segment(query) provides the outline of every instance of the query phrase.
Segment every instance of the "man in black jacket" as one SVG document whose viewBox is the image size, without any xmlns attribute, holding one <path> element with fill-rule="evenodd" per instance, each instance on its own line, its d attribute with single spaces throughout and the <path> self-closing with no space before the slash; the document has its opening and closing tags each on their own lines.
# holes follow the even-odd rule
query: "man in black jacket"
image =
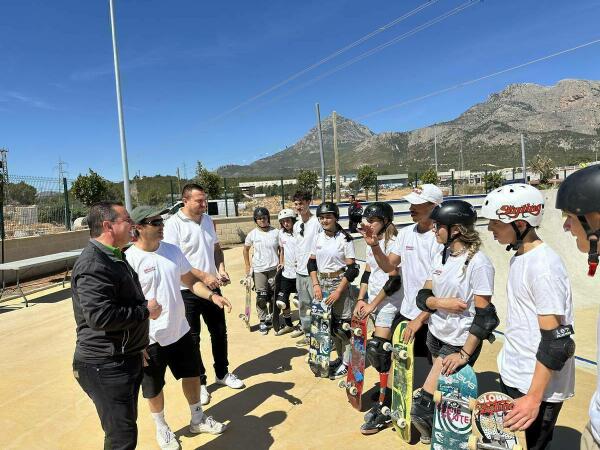
<svg viewBox="0 0 600 450">
<path fill-rule="evenodd" d="M 84 391 L 94 402 L 105 434 L 104 449 L 120 450 L 135 449 L 137 442 L 137 405 L 143 365 L 142 353 L 149 343 L 148 332 L 148 319 L 157 319 L 162 309 L 155 299 L 147 303 L 136 274 L 128 264 L 121 250 L 130 240 L 132 220 L 122 204 L 114 202 L 103 202 L 93 205 L 87 218 L 91 239 L 74 266 L 72 273 L 72 296 L 77 336 L 73 365 L 74 376 Z"/>
</svg>

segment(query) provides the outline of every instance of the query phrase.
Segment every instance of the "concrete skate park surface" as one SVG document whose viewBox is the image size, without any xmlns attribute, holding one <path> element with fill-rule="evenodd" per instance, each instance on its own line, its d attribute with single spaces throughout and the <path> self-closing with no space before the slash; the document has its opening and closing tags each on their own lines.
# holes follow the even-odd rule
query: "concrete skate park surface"
<svg viewBox="0 0 600 450">
<path fill-rule="evenodd" d="M 359 431 L 363 415 L 352 408 L 335 381 L 314 378 L 304 361 L 305 349 L 297 349 L 289 336 L 260 335 L 255 328 L 249 333 L 237 317 L 243 307 L 244 290 L 238 283 L 243 271 L 241 246 L 225 251 L 228 269 L 233 281 L 223 292 L 235 305 L 228 316 L 230 369 L 246 381 L 246 388 L 241 391 L 209 384 L 213 399 L 205 408 L 206 413 L 229 423 L 229 429 L 221 436 L 191 435 L 187 432 L 190 413 L 178 382 L 168 375 L 165 390 L 167 420 L 184 449 L 250 449 L 429 448 L 421 444 L 409 445 L 399 440 L 391 428 L 371 436 L 362 436 Z M 71 362 L 75 339 L 75 329 L 69 290 L 53 289 L 31 295 L 30 308 L 25 308 L 16 300 L 0 304 L 0 449 L 96 449 L 102 447 L 103 436 L 93 404 L 81 390 L 72 375 Z M 572 278 L 576 315 L 577 355 L 596 361 L 595 324 L 599 314 L 594 295 L 599 280 L 589 280 L 586 275 L 585 255 L 579 254 L 570 238 L 560 230 L 560 214 L 552 215 L 554 193 L 550 190 L 546 218 L 540 234 L 563 256 Z M 589 364 L 577 367 L 575 397 L 565 403 L 556 428 L 553 449 L 578 449 L 579 438 L 587 420 L 588 404 L 595 388 L 595 365 Z M 496 293 L 494 300 L 503 319 L 505 312 L 505 286 L 509 255 L 481 229 L 486 251 L 496 265 Z M 496 357 L 502 343 L 500 338 L 493 344 L 486 343 L 476 366 L 480 392 L 498 389 Z M 153 425 L 146 401 L 139 395 L 139 449 L 157 449 Z M 363 402 L 365 409 L 371 405 L 370 395 L 375 392 L 378 374 L 368 367 Z M 203 328 L 202 351 L 210 383 L 214 381 L 209 336 Z M 423 360 L 417 359 L 415 380 L 422 381 L 428 368 Z M 257 324 L 254 308 L 251 323 Z"/>
</svg>

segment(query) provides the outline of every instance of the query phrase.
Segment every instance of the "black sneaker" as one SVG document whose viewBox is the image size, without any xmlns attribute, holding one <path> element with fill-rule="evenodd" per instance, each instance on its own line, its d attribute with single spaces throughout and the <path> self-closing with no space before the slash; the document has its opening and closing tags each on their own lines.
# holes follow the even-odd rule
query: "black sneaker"
<svg viewBox="0 0 600 450">
<path fill-rule="evenodd" d="M 380 410 L 366 422 L 361 426 L 360 430 L 363 435 L 368 435 L 375 434 L 382 430 L 386 428 L 390 425 L 391 421 L 390 417 L 382 414 Z"/>
<path fill-rule="evenodd" d="M 382 405 L 380 403 L 376 402 L 369 411 L 366 412 L 364 416 L 364 420 L 365 422 L 369 422 L 376 414 L 381 413 L 381 409 Z"/>
</svg>

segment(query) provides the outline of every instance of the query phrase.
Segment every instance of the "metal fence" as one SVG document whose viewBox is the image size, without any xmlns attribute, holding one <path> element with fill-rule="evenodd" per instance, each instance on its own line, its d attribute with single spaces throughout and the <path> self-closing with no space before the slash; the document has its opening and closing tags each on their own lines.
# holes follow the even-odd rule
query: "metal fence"
<svg viewBox="0 0 600 450">
<path fill-rule="evenodd" d="M 7 239 L 55 233 L 71 229 L 72 208 L 68 192 L 73 180 L 53 178 L 22 176 L 13 175 L 8 177 L 8 182 L 0 183 L 0 198 L 2 205 L 0 219 L 0 232 L 2 239 Z"/>
</svg>

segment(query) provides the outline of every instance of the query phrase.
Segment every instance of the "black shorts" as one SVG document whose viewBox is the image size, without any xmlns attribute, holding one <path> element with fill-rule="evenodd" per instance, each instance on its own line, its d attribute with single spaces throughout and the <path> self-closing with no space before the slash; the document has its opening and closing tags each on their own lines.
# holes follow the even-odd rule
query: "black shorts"
<svg viewBox="0 0 600 450">
<path fill-rule="evenodd" d="M 427 337 L 426 343 L 429 350 L 434 358 L 441 356 L 443 357 L 455 353 L 457 353 L 461 350 L 462 346 L 455 346 L 444 342 L 437 338 L 430 332 L 428 332 Z M 468 360 L 467 364 L 473 366 L 476 361 L 477 360 L 482 348 L 482 342 L 480 342 L 476 349 Z"/>
<path fill-rule="evenodd" d="M 147 349 L 148 357 L 147 366 L 143 368 L 142 392 L 144 398 L 152 398 L 157 396 L 163 388 L 165 383 L 165 374 L 167 365 L 176 379 L 197 377 L 201 376 L 199 367 L 200 359 L 199 346 L 194 344 L 190 331 L 174 343 L 163 347 L 156 343 L 150 345 Z"/>
<path fill-rule="evenodd" d="M 415 357 L 426 357 L 431 363 L 431 355 L 426 343 L 427 339 L 428 331 L 428 325 L 426 322 L 419 330 L 416 334 L 414 339 L 413 350 Z M 412 320 L 405 317 L 398 312 L 392 323 L 391 330 L 393 334 L 397 326 L 403 321 L 408 321 Z"/>
</svg>

